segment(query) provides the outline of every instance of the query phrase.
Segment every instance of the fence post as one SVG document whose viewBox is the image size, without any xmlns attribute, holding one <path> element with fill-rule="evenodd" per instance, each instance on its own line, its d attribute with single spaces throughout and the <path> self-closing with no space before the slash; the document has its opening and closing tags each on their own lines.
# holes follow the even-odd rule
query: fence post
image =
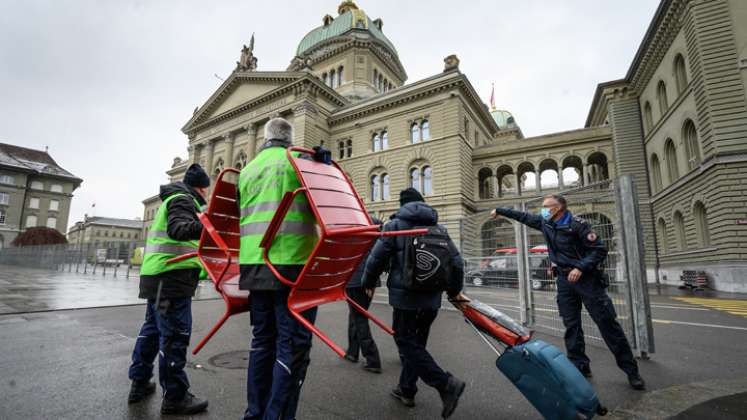
<svg viewBox="0 0 747 420">
<path fill-rule="evenodd" d="M 129 242 L 127 246 L 127 261 L 126 259 L 127 268 L 125 278 L 129 280 L 129 275 L 131 266 L 131 262 L 134 248 L 133 247 L 133 242 Z"/>
<path fill-rule="evenodd" d="M 640 221 L 638 202 L 636 192 L 636 188 L 631 176 L 626 175 L 619 178 L 616 190 L 621 219 L 626 267 L 630 299 L 630 313 L 634 333 L 633 346 L 642 359 L 647 359 L 648 355 L 655 352 L 652 322 L 646 274 L 642 227 Z"/>
<path fill-rule="evenodd" d="M 520 320 L 523 325 L 530 326 L 534 324 L 534 316 L 529 294 L 528 256 L 527 245 L 526 226 L 520 223 L 514 221 L 514 225 L 517 253 L 517 268 L 520 305 Z M 526 208 L 526 203 L 521 203 L 520 210 L 525 212 Z"/>
</svg>

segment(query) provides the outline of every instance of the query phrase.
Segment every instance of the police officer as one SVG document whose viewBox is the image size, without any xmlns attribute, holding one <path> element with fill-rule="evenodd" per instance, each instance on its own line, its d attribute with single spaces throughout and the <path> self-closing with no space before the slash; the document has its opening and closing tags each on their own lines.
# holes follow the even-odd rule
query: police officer
<svg viewBox="0 0 747 420">
<path fill-rule="evenodd" d="M 243 419 L 294 419 L 301 389 L 310 360 L 311 333 L 290 314 L 287 304 L 289 288 L 278 280 L 270 269 L 265 265 L 259 245 L 285 194 L 301 187 L 298 177 L 286 154 L 292 143 L 292 125 L 284 119 L 275 117 L 265 124 L 265 142 L 256 157 L 241 172 L 238 185 L 238 202 L 240 209 L 240 289 L 251 291 L 250 317 L 252 328 L 252 339 L 249 357 L 247 385 L 247 407 Z M 280 274 L 291 281 L 296 279 L 310 255 L 318 239 L 316 219 L 304 194 L 298 194 L 274 240 L 269 257 Z M 301 313 L 312 324 L 318 311 L 314 308 Z M 328 150 L 326 157 L 332 159 Z"/>
<path fill-rule="evenodd" d="M 557 276 L 557 300 L 559 311 L 565 327 L 565 344 L 569 358 L 586 377 L 591 377 L 590 361 L 585 352 L 584 334 L 581 323 L 581 308 L 583 304 L 598 327 L 606 344 L 615 357 L 618 367 L 626 373 L 631 387 L 637 390 L 645 390 L 645 383 L 639 373 L 637 365 L 627 339 L 621 326 L 617 321 L 613 304 L 606 292 L 606 276 L 599 267 L 608 254 L 601 240 L 588 223 L 581 219 L 575 217 L 568 211 L 565 198 L 559 195 L 550 195 L 544 198 L 541 215 L 534 215 L 507 208 L 497 208 L 491 213 L 491 217 L 503 216 L 516 220 L 534 229 L 541 230 L 546 240 L 550 258 Z"/>
<path fill-rule="evenodd" d="M 194 414 L 205 410 L 209 402 L 196 397 L 189 392 L 190 385 L 185 371 L 186 355 L 192 327 L 191 300 L 196 288 L 202 268 L 197 257 L 170 264 L 165 263 L 170 259 L 196 251 L 203 227 L 196 214 L 204 204 L 210 179 L 200 165 L 194 164 L 187 169 L 183 181 L 161 186 L 160 191 L 161 204 L 157 212 L 147 237 L 140 279 L 140 298 L 147 299 L 145 321 L 136 340 L 128 375 L 132 382 L 128 403 L 137 403 L 155 391 L 155 385 L 151 381 L 154 360 L 159 353 L 159 379 L 163 392 L 161 412 L 165 414 Z"/>
</svg>

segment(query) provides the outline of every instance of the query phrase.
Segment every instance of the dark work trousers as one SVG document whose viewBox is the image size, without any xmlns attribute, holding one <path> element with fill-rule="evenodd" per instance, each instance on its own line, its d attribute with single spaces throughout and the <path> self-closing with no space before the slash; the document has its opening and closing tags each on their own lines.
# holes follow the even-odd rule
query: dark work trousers
<svg viewBox="0 0 747 420">
<path fill-rule="evenodd" d="M 418 377 L 428 385 L 440 391 L 445 389 L 450 375 L 441 369 L 426 349 L 430 328 L 437 316 L 439 310 L 429 309 L 405 310 L 394 308 L 393 319 L 394 339 L 399 351 L 402 362 L 402 369 L 399 384 L 400 389 L 405 397 L 413 398 L 417 392 L 417 384 Z"/>
<path fill-rule="evenodd" d="M 581 314 L 582 304 L 587 310 L 590 316 L 597 326 L 607 346 L 615 357 L 618 367 L 627 374 L 638 373 L 638 368 L 629 343 L 621 326 L 616 319 L 617 315 L 612 302 L 605 289 L 596 277 L 584 274 L 578 282 L 574 284 L 567 281 L 567 274 L 563 273 L 558 277 L 557 286 L 558 286 L 557 301 L 560 315 L 566 329 L 564 338 L 569 359 L 580 369 L 589 367 L 590 360 L 585 353 L 585 345 Z"/>
<path fill-rule="evenodd" d="M 147 381 L 153 376 L 153 366 L 155 358 L 159 355 L 159 379 L 163 392 L 163 399 L 178 400 L 182 399 L 190 386 L 187 375 L 184 370 L 192 327 L 191 298 L 169 299 L 162 298 L 157 308 L 154 298 L 148 300 L 144 323 L 137 338 L 132 355 L 132 363 L 129 369 L 129 378 L 134 381 Z"/>
<path fill-rule="evenodd" d="M 243 419 L 264 419 L 268 420 L 287 419 L 294 420 L 301 389 L 310 361 L 310 353 L 312 341 L 312 333 L 298 322 L 291 314 L 287 305 L 288 295 L 287 291 L 252 291 L 250 316 L 253 336 L 250 349 L 247 382 L 247 407 Z M 311 322 L 315 322 L 317 309 L 313 308 L 302 313 L 305 318 Z"/>
<path fill-rule="evenodd" d="M 362 353 L 367 362 L 367 366 L 374 367 L 381 367 L 380 357 L 377 346 L 372 336 L 368 318 L 349 304 L 348 334 L 349 344 L 346 354 L 358 360 L 359 353 Z M 346 291 L 348 296 L 359 305 L 368 311 L 372 298 L 367 295 L 364 288 L 348 288 Z"/>
</svg>

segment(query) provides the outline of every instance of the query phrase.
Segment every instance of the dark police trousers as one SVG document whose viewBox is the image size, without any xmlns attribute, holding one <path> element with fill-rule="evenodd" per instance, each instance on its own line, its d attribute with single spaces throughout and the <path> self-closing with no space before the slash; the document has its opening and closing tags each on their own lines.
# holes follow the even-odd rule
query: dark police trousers
<svg viewBox="0 0 747 420">
<path fill-rule="evenodd" d="M 372 336 L 368 318 L 349 304 L 348 335 L 349 345 L 346 354 L 356 359 L 358 358 L 359 352 L 363 354 L 369 366 L 376 367 L 381 367 L 380 356 L 376 344 Z M 367 310 L 370 306 L 372 298 L 367 295 L 364 288 L 356 288 L 346 288 L 346 293 L 351 299 L 362 307 Z"/>
<path fill-rule="evenodd" d="M 405 310 L 394 308 L 393 319 L 394 339 L 399 351 L 402 364 L 402 369 L 399 382 L 400 389 L 405 397 L 413 398 L 418 391 L 416 383 L 419 377 L 428 385 L 440 391 L 444 390 L 448 382 L 449 375 L 438 366 L 426 348 L 430 328 L 438 313 L 436 309 Z"/>
<path fill-rule="evenodd" d="M 190 385 L 184 369 L 186 362 L 186 355 L 192 329 L 191 298 L 168 299 L 162 298 L 157 308 L 154 299 L 148 299 L 144 323 L 137 338 L 132 355 L 132 363 L 129 369 L 129 378 L 134 381 L 145 382 L 152 378 L 154 360 L 159 354 L 159 379 L 163 392 L 163 399 L 178 400 L 183 398 Z"/>
<path fill-rule="evenodd" d="M 247 420 L 252 419 L 294 419 L 301 390 L 310 361 L 310 353 L 312 341 L 312 333 L 298 322 L 291 314 L 287 306 L 288 290 L 280 291 L 252 291 L 250 315 L 253 336 L 250 349 L 247 382 L 247 399 L 248 405 L 243 418 Z M 301 313 L 305 318 L 314 324 L 318 309 L 314 308 Z"/>
<path fill-rule="evenodd" d="M 629 375 L 638 372 L 637 364 L 635 360 L 628 341 L 622 328 L 616 318 L 616 314 L 613 303 L 595 275 L 584 274 L 578 282 L 574 284 L 567 282 L 567 273 L 560 273 L 557 283 L 557 302 L 561 318 L 566 329 L 564 338 L 568 357 L 579 369 L 588 368 L 590 361 L 585 352 L 584 333 L 582 329 L 581 314 L 582 304 L 585 306 L 590 316 L 597 326 L 607 346 L 614 356 L 619 368 Z"/>
</svg>

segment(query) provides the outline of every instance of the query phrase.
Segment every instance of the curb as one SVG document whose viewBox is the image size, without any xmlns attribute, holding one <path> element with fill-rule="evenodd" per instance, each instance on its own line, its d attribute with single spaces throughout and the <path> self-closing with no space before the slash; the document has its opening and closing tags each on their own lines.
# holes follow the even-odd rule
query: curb
<svg viewBox="0 0 747 420">
<path fill-rule="evenodd" d="M 738 378 L 740 379 L 706 381 L 674 386 L 646 393 L 641 399 L 618 407 L 605 417 L 605 419 L 620 420 L 665 419 L 676 415 L 694 406 L 713 399 L 740 393 L 747 392 L 747 378 Z"/>
</svg>

